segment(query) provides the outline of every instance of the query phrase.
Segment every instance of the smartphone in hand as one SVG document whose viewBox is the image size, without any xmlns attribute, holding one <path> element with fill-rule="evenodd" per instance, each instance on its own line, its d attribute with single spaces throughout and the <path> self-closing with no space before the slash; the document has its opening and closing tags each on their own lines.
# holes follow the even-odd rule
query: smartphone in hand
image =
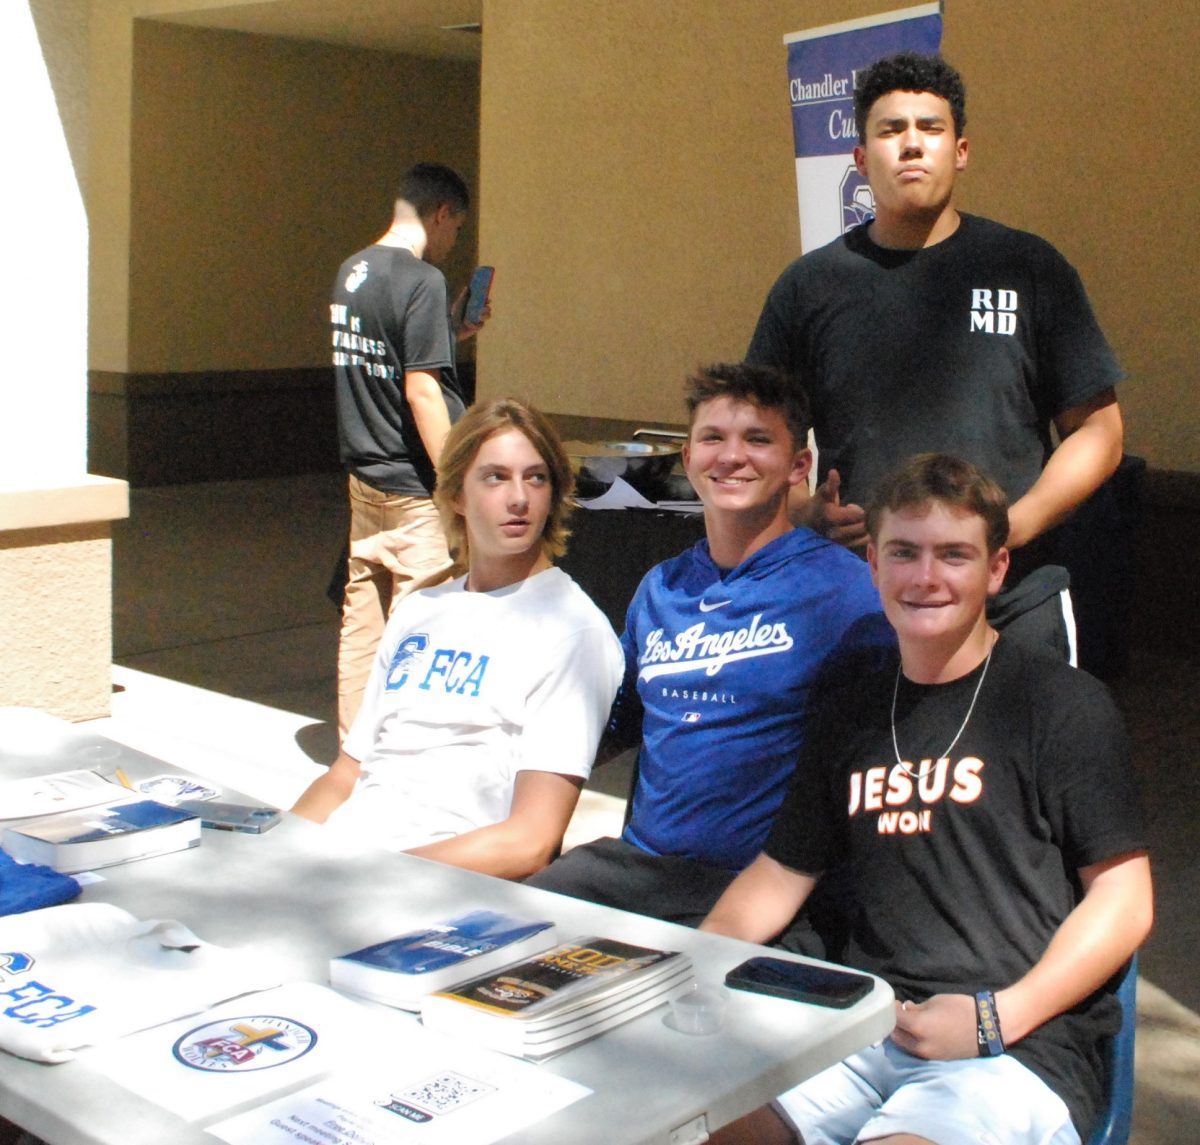
<svg viewBox="0 0 1200 1145">
<path fill-rule="evenodd" d="M 477 325 L 482 320 L 483 312 L 488 303 L 495 270 L 493 266 L 479 266 L 474 270 L 469 284 L 467 298 L 464 310 L 464 321 L 472 325 Z"/>
<path fill-rule="evenodd" d="M 874 982 L 869 976 L 850 971 L 769 957 L 754 957 L 727 972 L 725 983 L 728 987 L 839 1009 L 847 1008 L 871 992 Z"/>
</svg>

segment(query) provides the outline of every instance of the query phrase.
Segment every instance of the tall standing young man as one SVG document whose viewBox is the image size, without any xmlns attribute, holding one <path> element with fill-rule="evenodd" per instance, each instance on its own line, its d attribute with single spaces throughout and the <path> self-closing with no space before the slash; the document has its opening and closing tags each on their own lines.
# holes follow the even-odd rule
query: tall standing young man
<svg viewBox="0 0 1200 1145">
<path fill-rule="evenodd" d="M 445 279 L 437 267 L 453 248 L 469 207 L 469 191 L 458 173 L 440 164 L 418 163 L 401 179 L 390 228 L 371 246 L 348 257 L 337 273 L 330 310 L 341 460 L 349 473 L 350 547 L 338 656 L 338 718 L 340 739 L 345 736 L 356 713 L 385 622 L 398 601 L 417 584 L 449 571 L 451 562 L 432 497 L 435 468 L 445 436 L 465 407 L 456 372 L 455 339 L 475 333 L 477 325 L 452 330 Z"/>
<path fill-rule="evenodd" d="M 758 853 L 785 792 L 822 683 L 859 657 L 875 662 L 892 641 L 864 564 L 845 550 L 805 528 L 792 529 L 787 516 L 788 492 L 806 477 L 810 463 L 807 407 L 800 389 L 774 370 L 742 365 L 717 365 L 699 371 L 688 381 L 689 436 L 683 452 L 687 474 L 704 506 L 705 540 L 647 573 L 629 606 L 623 638 L 627 670 L 614 716 L 612 747 L 640 745 L 636 783 L 624 835 L 576 847 L 529 881 L 537 886 L 632 911 L 693 925 L 701 920 L 736 873 Z"/>
<path fill-rule="evenodd" d="M 714 1141 L 792 1141 L 795 1131 L 806 1145 L 860 1141 L 907 1145 L 992 1141 L 1015 1145 L 1076 1145 L 1088 1136 L 1103 1098 L 1100 1040 L 1121 1024 L 1114 978 L 1148 933 L 1152 915 L 1151 881 L 1124 728 L 1108 692 L 1090 676 L 1001 636 L 986 620 L 986 597 L 1000 588 L 1008 566 L 1006 501 L 999 487 L 961 459 L 931 454 L 916 457 L 879 486 L 867 515 L 868 562 L 899 644 L 899 663 L 856 682 L 825 706 L 764 851 L 728 889 L 702 927 L 753 941 L 766 942 L 785 926 L 831 866 L 850 871 L 853 905 L 844 963 L 883 976 L 897 992 L 896 1028 L 889 1038 L 813 1078 Z"/>
<path fill-rule="evenodd" d="M 867 543 L 863 507 L 883 477 L 914 452 L 941 450 L 967 458 L 999 482 L 1010 500 L 1012 570 L 997 606 L 999 614 L 1023 613 L 1047 597 L 1047 609 L 1021 623 L 1048 625 L 1047 640 L 1066 640 L 1054 575 L 1042 575 L 1014 596 L 1018 583 L 1037 567 L 1057 563 L 1055 527 L 1099 487 L 1121 461 L 1123 428 L 1113 385 L 1123 376 L 1073 268 L 1045 240 L 957 210 L 954 189 L 968 162 L 964 87 L 958 74 L 944 59 L 905 53 L 878 61 L 857 76 L 855 107 L 859 141 L 854 153 L 858 172 L 868 180 L 875 200 L 875 218 L 788 266 L 768 295 L 746 358 L 803 376 L 813 411 L 820 484 L 812 500 L 798 508 L 801 519 L 824 534 L 859 548 Z M 1062 441 L 1053 448 L 1051 424 Z"/>
</svg>

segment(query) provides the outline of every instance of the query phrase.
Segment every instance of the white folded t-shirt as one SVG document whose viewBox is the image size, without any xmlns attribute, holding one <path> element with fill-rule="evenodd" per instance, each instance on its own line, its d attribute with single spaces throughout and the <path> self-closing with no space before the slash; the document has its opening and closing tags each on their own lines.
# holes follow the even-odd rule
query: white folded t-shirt
<svg viewBox="0 0 1200 1145">
<path fill-rule="evenodd" d="M 178 921 L 140 920 L 113 905 L 98 903 L 73 903 L 0 918 L 0 1049 L 30 1059 L 48 1062 L 70 1061 L 75 1050 L 205 1009 L 219 1001 L 278 984 L 278 975 L 257 955 L 204 943 Z"/>
</svg>

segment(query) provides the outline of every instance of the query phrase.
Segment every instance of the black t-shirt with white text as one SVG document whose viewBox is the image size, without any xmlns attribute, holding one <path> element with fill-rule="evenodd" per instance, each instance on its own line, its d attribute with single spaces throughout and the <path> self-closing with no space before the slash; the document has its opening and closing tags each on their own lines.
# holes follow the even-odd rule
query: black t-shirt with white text
<svg viewBox="0 0 1200 1145">
<path fill-rule="evenodd" d="M 921 686 L 901 679 L 895 709 L 895 745 L 891 717 L 895 670 L 860 680 L 828 703 L 765 850 L 789 868 L 816 874 L 839 865 L 852 886 L 848 943 L 839 960 L 887 979 L 901 999 L 923 1000 L 933 994 L 1000 990 L 1028 972 L 1081 896 L 1077 869 L 1145 847 L 1124 724 L 1103 684 L 1059 662 L 999 638 L 969 721 L 948 757 L 942 756 L 967 714 L 984 666 L 949 684 Z M 1064 1099 L 1084 1140 L 1100 1102 L 1102 1071 L 1098 1041 L 1117 1030 L 1121 1017 L 1112 984 L 1009 1048 Z"/>
<path fill-rule="evenodd" d="M 790 264 L 771 288 L 746 355 L 747 361 L 782 368 L 796 375 L 811 403 L 820 479 L 833 467 L 840 472 L 842 502 L 865 505 L 883 477 L 913 454 L 937 450 L 970 460 L 1001 485 L 1012 503 L 1034 485 L 1052 449 L 1051 419 L 1114 385 L 1123 375 L 1093 313 L 1079 275 L 1054 247 L 1037 236 L 965 213 L 957 230 L 942 242 L 920 250 L 892 250 L 873 243 L 864 224 Z M 1036 565 L 1056 559 L 1052 534 L 1019 555 L 1011 584 Z"/>
<path fill-rule="evenodd" d="M 341 461 L 346 468 L 373 487 L 385 492 L 417 496 L 431 496 L 435 480 L 434 467 L 422 443 L 405 391 L 405 372 L 419 370 L 438 375 L 450 422 L 457 421 L 465 408 L 456 377 L 454 341 L 448 321 L 446 283 L 441 272 L 406 249 L 376 244 L 346 259 L 335 280 L 330 311 Z"/>
</svg>

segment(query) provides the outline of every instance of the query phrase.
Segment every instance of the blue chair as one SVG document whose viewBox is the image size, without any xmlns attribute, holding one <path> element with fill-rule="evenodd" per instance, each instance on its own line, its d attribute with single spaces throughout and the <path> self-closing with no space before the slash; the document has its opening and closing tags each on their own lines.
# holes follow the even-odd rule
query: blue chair
<svg viewBox="0 0 1200 1145">
<path fill-rule="evenodd" d="M 1108 1102 L 1098 1126 L 1088 1140 L 1086 1145 L 1126 1145 L 1130 1134 L 1134 1091 L 1134 1055 L 1136 1012 L 1136 993 L 1138 960 L 1135 952 L 1125 970 L 1117 992 L 1123 1013 L 1121 1028 L 1108 1045 L 1107 1086 Z"/>
</svg>

